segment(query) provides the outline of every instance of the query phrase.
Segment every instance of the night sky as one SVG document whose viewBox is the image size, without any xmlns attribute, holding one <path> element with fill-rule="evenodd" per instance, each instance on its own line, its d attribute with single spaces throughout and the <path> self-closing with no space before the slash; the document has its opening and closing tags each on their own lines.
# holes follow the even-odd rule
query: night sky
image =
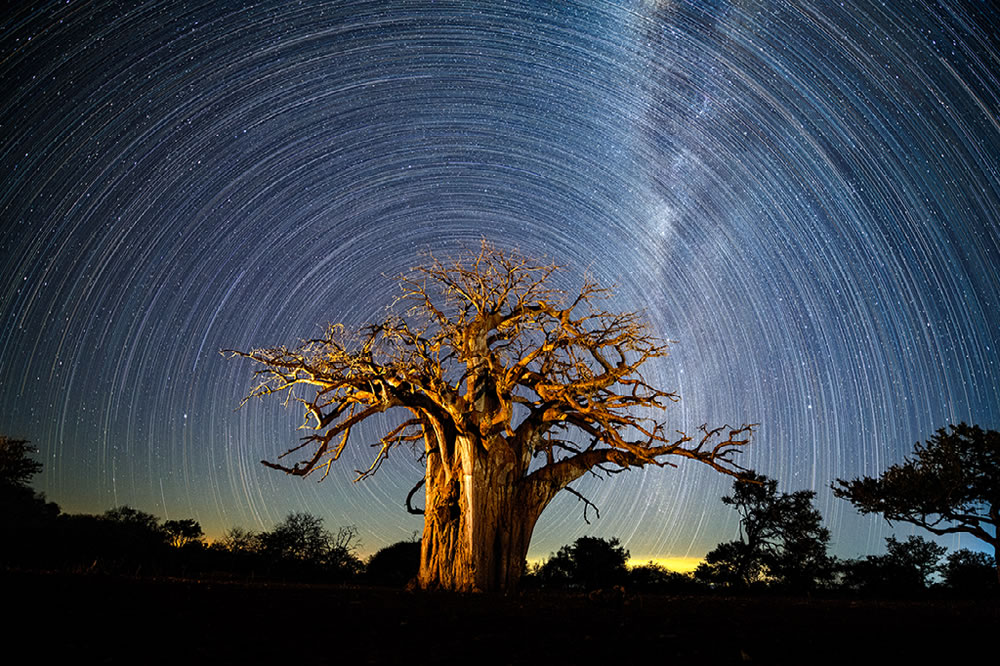
<svg viewBox="0 0 1000 666">
<path fill-rule="evenodd" d="M 5 3 L 0 41 L 0 406 L 0 433 L 33 440 L 45 468 L 35 485 L 68 512 L 98 513 L 124 503 L 169 519 L 193 517 L 214 537 L 230 526 L 265 529 L 295 509 L 322 515 L 328 527 L 357 524 L 366 552 L 411 536 L 423 523 L 401 507 L 421 467 L 402 449 L 367 483 L 350 482 L 390 418 L 375 420 L 325 483 L 288 477 L 259 465 L 294 444 L 302 414 L 274 400 L 235 409 L 251 386 L 251 364 L 221 356 L 218 350 L 294 344 L 336 321 L 354 327 L 379 317 L 397 292 L 392 277 L 418 264 L 421 251 L 447 255 L 487 240 L 568 266 L 559 283 L 572 290 L 588 274 L 615 288 L 614 309 L 644 311 L 657 335 L 677 342 L 649 376 L 683 397 L 666 415 L 672 428 L 760 422 L 756 443 L 744 461 L 788 490 L 815 489 L 838 556 L 878 552 L 891 529 L 830 495 L 831 479 L 879 473 L 940 427 L 959 420 L 1000 429 L 1000 121 L 1000 13 L 991 2 L 652 1 L 595 2 L 460 1 Z M 635 557 L 697 557 L 736 534 L 736 515 L 719 501 L 732 481 L 694 462 L 675 469 L 640 471 L 576 483 L 602 510 L 588 526 L 577 498 L 564 493 L 542 515 L 529 555 L 541 557 L 584 534 L 619 537 Z M 942 544 L 982 548 L 974 539 L 948 538 Z"/>
</svg>

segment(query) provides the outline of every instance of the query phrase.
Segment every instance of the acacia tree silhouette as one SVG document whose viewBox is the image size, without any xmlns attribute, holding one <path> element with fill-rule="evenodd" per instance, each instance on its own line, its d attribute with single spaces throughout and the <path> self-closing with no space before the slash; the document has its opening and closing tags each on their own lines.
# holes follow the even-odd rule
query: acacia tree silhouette
<svg viewBox="0 0 1000 666">
<path fill-rule="evenodd" d="M 811 504 L 816 493 L 804 490 L 791 493 L 778 493 L 777 481 L 762 475 L 750 474 L 734 482 L 732 494 L 721 499 L 725 504 L 733 506 L 740 516 L 740 539 L 720 544 L 708 554 L 696 571 L 696 576 L 704 581 L 745 588 L 757 583 L 778 583 L 791 589 L 806 590 L 833 576 L 833 561 L 826 553 L 831 534 L 822 525 L 822 516 Z"/>
<path fill-rule="evenodd" d="M 967 533 L 993 546 L 997 578 L 1000 583 L 1000 432 L 960 423 L 937 431 L 926 443 L 915 445 L 913 457 L 890 467 L 879 477 L 863 477 L 850 480 L 837 479 L 832 485 L 835 496 L 849 500 L 862 514 L 879 513 L 889 522 L 902 521 L 917 525 L 937 535 Z"/>
</svg>

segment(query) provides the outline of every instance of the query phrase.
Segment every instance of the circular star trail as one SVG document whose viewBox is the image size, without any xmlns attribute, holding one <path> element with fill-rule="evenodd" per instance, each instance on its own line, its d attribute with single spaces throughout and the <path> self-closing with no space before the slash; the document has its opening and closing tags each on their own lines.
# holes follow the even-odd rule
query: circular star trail
<svg viewBox="0 0 1000 666">
<path fill-rule="evenodd" d="M 760 422 L 756 444 L 744 461 L 788 490 L 814 489 L 840 556 L 878 551 L 888 528 L 830 497 L 831 479 L 880 472 L 942 425 L 962 421 L 1000 428 L 1000 232 L 999 13 L 983 2 L 626 1 L 622 2 L 154 2 L 45 2 L 7 5 L 0 34 L 0 267 L 0 433 L 33 440 L 46 467 L 36 485 L 69 512 L 97 512 L 125 503 L 167 518 L 195 517 L 214 536 L 231 526 L 266 528 L 294 509 L 320 514 L 329 526 L 358 524 L 367 553 L 421 530 L 401 505 L 421 469 L 406 453 L 395 454 L 372 481 L 349 483 L 368 453 L 363 432 L 353 452 L 324 484 L 287 477 L 259 466 L 294 443 L 301 415 L 278 404 L 252 403 L 235 412 L 251 383 L 250 368 L 218 351 L 295 343 L 334 321 L 355 327 L 379 315 L 395 296 L 392 277 L 418 263 L 421 251 L 448 255 L 485 239 L 566 265 L 562 281 L 570 288 L 588 274 L 615 288 L 614 308 L 644 311 L 658 335 L 677 342 L 652 377 L 684 398 L 667 416 L 672 427 L 691 432 L 701 424 Z M 584 534 L 620 537 L 635 557 L 697 557 L 735 534 L 736 520 L 719 501 L 730 481 L 695 464 L 638 472 L 578 484 L 603 511 L 590 526 L 574 496 L 558 497 L 538 524 L 530 554 L 541 556 Z"/>
</svg>

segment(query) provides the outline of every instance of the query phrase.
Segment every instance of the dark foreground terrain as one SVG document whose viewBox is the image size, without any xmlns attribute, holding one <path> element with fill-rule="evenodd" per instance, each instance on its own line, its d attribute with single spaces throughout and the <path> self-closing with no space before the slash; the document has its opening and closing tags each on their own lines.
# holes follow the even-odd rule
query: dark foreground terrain
<svg viewBox="0 0 1000 666">
<path fill-rule="evenodd" d="M 356 663 L 580 664 L 831 663 L 951 663 L 990 654 L 1000 625 L 1000 605 L 995 601 L 880 602 L 825 599 L 639 596 L 531 593 L 512 598 L 426 594 L 373 588 L 304 586 L 116 578 L 82 575 L 1 573 L 4 607 L 14 615 L 3 622 L 4 652 L 21 663 L 209 663 L 213 664 Z"/>
</svg>

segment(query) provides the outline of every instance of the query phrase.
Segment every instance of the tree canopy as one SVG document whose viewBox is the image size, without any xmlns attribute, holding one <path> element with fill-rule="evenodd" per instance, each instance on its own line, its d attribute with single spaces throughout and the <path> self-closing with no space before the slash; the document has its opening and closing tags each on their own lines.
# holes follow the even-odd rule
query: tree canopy
<svg viewBox="0 0 1000 666">
<path fill-rule="evenodd" d="M 740 516 L 740 539 L 721 544 L 706 555 L 706 560 L 696 571 L 696 576 L 705 581 L 729 586 L 748 587 L 757 583 L 774 583 L 797 590 L 809 590 L 833 575 L 833 562 L 826 552 L 831 533 L 822 526 L 822 516 L 812 505 L 816 492 L 804 490 L 791 493 L 778 493 L 777 481 L 762 475 L 750 474 L 734 482 L 732 495 L 722 497 L 723 502 L 734 507 Z"/>
<path fill-rule="evenodd" d="M 420 562 L 420 541 L 409 540 L 394 543 L 379 550 L 373 554 L 366 564 L 365 574 L 368 581 L 375 584 L 402 587 L 415 580 L 418 574 Z"/>
<path fill-rule="evenodd" d="M 373 475 L 396 447 L 414 446 L 425 463 L 425 474 L 407 498 L 407 509 L 424 515 L 420 585 L 467 590 L 503 589 L 517 583 L 535 521 L 554 495 L 587 472 L 613 473 L 636 467 L 674 465 L 673 458 L 689 458 L 731 475 L 743 472 L 735 456 L 748 441 L 753 426 L 707 428 L 694 435 L 670 430 L 658 415 L 678 396 L 649 382 L 641 372 L 649 361 L 667 354 L 667 344 L 653 336 L 639 313 L 604 310 L 610 292 L 588 279 L 572 294 L 557 288 L 555 277 L 561 267 L 500 250 L 484 242 L 478 251 L 445 261 L 432 257 L 398 280 L 401 292 L 388 316 L 356 331 L 334 323 L 323 335 L 294 348 L 280 347 L 230 353 L 259 363 L 258 382 L 247 398 L 289 395 L 305 410 L 305 427 L 315 430 L 281 457 L 300 456 L 294 463 L 263 461 L 265 465 L 301 477 L 320 470 L 324 478 L 349 444 L 359 423 L 389 411 L 403 413 L 374 444 L 375 454 L 357 480 Z M 424 508 L 414 508 L 410 499 L 424 485 Z"/>
<path fill-rule="evenodd" d="M 862 514 L 881 513 L 888 522 L 901 521 L 917 525 L 935 534 L 968 533 L 993 546 L 995 560 L 1000 553 L 1000 432 L 962 424 L 939 429 L 926 443 L 916 443 L 913 455 L 901 463 L 890 467 L 879 477 L 862 477 L 847 481 L 839 479 L 832 486 L 835 496 L 849 500 Z M 996 573 L 1000 580 L 1000 566 Z"/>
<path fill-rule="evenodd" d="M 579 538 L 572 544 L 564 546 L 538 568 L 537 577 L 542 584 L 557 587 L 577 586 L 586 589 L 604 588 L 624 584 L 628 575 L 627 564 L 630 553 L 622 546 L 617 538 L 608 539 L 586 536 Z"/>
<path fill-rule="evenodd" d="M 205 535 L 199 523 L 193 519 L 180 519 L 178 520 L 168 520 L 163 523 L 162 529 L 166 534 L 171 545 L 179 548 L 192 545 L 202 544 L 202 540 Z"/>
<path fill-rule="evenodd" d="M 863 558 L 845 561 L 840 564 L 842 575 L 842 586 L 847 589 L 870 594 L 909 595 L 926 590 L 932 583 L 932 576 L 940 570 L 940 561 L 947 548 L 921 537 L 912 535 L 902 542 L 892 536 L 885 539 L 887 553 L 880 555 L 869 555 Z"/>
<path fill-rule="evenodd" d="M 983 595 L 994 593 L 998 588 L 998 582 L 995 575 L 996 563 L 993 557 L 985 553 L 964 548 L 948 554 L 945 563 L 941 568 L 941 572 L 945 585 L 954 591 L 965 594 Z"/>
<path fill-rule="evenodd" d="M 26 488 L 30 486 L 31 479 L 42 470 L 42 464 L 29 456 L 34 453 L 38 450 L 27 440 L 17 439 L 6 436 L 0 436 L 0 485 L 14 487 Z"/>
</svg>

